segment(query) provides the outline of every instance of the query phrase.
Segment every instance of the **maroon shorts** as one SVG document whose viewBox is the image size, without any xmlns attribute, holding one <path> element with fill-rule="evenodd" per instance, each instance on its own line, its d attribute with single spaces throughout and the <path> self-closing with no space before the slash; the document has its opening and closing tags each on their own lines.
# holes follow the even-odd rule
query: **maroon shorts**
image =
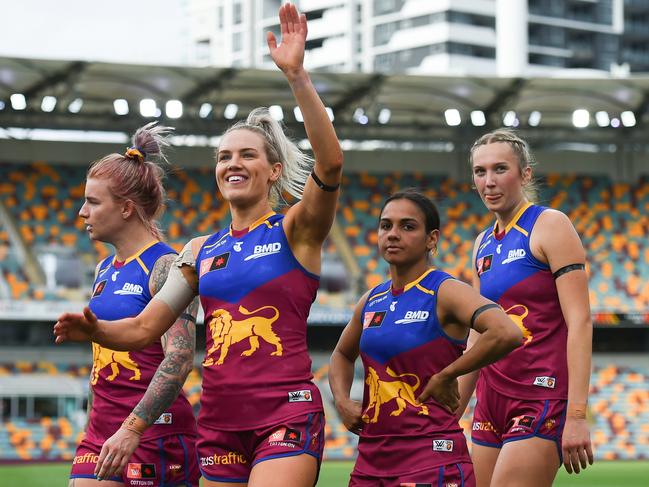
<svg viewBox="0 0 649 487">
<path fill-rule="evenodd" d="M 181 435 L 171 435 L 159 438 L 141 441 L 121 475 L 105 479 L 123 483 L 128 487 L 170 487 L 174 486 L 193 487 L 198 487 L 200 474 L 196 458 L 195 445 L 196 440 L 193 436 Z M 84 439 L 77 448 L 69 478 L 85 478 L 96 479 L 94 472 L 102 446 L 88 441 Z"/>
<path fill-rule="evenodd" d="M 509 398 L 495 391 L 480 381 L 476 392 L 478 400 L 475 407 L 471 434 L 472 442 L 479 445 L 500 448 L 505 443 L 534 437 L 538 437 L 554 441 L 557 446 L 561 458 L 561 436 L 564 428 L 567 400 L 530 400 Z"/>
<path fill-rule="evenodd" d="M 349 483 L 349 487 L 436 487 L 440 486 L 445 487 L 474 487 L 476 485 L 472 463 L 468 462 L 461 462 L 432 468 L 417 472 L 418 473 L 405 474 L 393 477 L 377 477 L 369 476 L 352 472 Z"/>
<path fill-rule="evenodd" d="M 225 482 L 247 482 L 252 468 L 255 464 L 270 459 L 307 454 L 316 457 L 319 469 L 324 447 L 324 414 L 319 412 L 293 418 L 274 426 L 245 431 L 227 431 L 210 429 L 202 425 L 199 429 L 199 437 L 197 448 L 201 473 L 207 480 Z"/>
</svg>

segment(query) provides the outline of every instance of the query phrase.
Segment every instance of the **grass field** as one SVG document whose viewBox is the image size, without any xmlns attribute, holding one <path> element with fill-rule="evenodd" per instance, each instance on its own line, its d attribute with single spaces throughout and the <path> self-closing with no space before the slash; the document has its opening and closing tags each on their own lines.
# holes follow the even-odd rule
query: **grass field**
<svg viewBox="0 0 649 487">
<path fill-rule="evenodd" d="M 646 487 L 649 483 L 649 462 L 600 462 L 590 467 L 580 475 L 569 475 L 562 470 L 554 483 L 554 487 Z M 0 466 L 0 486 L 5 487 L 39 487 L 66 486 L 69 469 L 69 464 L 27 464 L 19 465 Z M 331 461 L 323 464 L 318 487 L 343 487 L 347 485 L 349 473 L 352 467 L 351 462 L 337 462 Z"/>
</svg>

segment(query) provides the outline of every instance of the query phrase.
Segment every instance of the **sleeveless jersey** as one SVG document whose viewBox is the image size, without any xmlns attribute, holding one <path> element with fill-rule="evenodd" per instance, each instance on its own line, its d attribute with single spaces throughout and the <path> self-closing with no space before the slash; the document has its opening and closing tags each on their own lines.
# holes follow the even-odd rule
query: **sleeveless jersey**
<svg viewBox="0 0 649 487">
<path fill-rule="evenodd" d="M 323 410 L 320 394 L 312 379 L 311 364 L 306 341 L 306 321 L 319 284 L 319 278 L 305 270 L 294 257 L 283 229 L 283 215 L 269 213 L 256 222 L 245 232 L 221 231 L 209 237 L 202 246 L 196 260 L 196 267 L 199 278 L 199 293 L 205 316 L 206 352 L 203 368 L 203 383 L 199 424 L 222 430 L 249 430 L 272 425 L 295 416 Z"/>
<path fill-rule="evenodd" d="M 455 416 L 431 398 L 421 405 L 415 401 L 431 377 L 461 356 L 466 346 L 466 340 L 456 340 L 445 334 L 437 316 L 437 293 L 441 283 L 453 276 L 431 268 L 416 280 L 406 286 L 401 294 L 395 295 L 391 289 L 391 281 L 387 281 L 372 289 L 362 310 L 363 328 L 360 341 L 360 354 L 365 370 L 365 380 L 362 409 L 363 426 L 358 447 L 359 452 L 355 470 L 360 473 L 373 476 L 394 475 L 397 468 L 400 474 L 453 463 L 470 461 L 465 438 Z"/>
<path fill-rule="evenodd" d="M 521 209 L 508 225 L 502 238 L 498 239 L 495 234 L 495 226 L 485 233 L 479 245 L 476 257 L 475 267 L 480 280 L 480 294 L 499 304 L 524 333 L 524 343 L 505 357 L 481 370 L 481 377 L 491 387 L 500 393 L 509 397 L 527 399 L 567 399 L 568 380 L 566 346 L 567 338 L 567 328 L 561 309 L 555 282 L 549 266 L 536 259 L 532 254 L 529 244 L 535 221 L 546 208 L 529 204 Z"/>
<path fill-rule="evenodd" d="M 90 441 L 102 443 L 115 433 L 143 396 L 159 365 L 165 357 L 160 340 L 140 351 L 114 351 L 93 343 L 93 365 L 91 375 L 91 386 L 94 397 L 89 419 L 86 438 Z M 89 305 L 99 319 L 110 321 L 138 315 L 152 298 L 149 289 L 149 274 L 159 257 L 176 252 L 163 242 L 155 242 L 144 248 L 124 262 L 123 266 L 115 269 L 113 256 L 108 257 L 100 264 Z M 182 391 L 173 403 L 143 435 L 143 439 L 153 439 L 172 434 L 195 434 L 196 430 L 192 408 Z"/>
</svg>

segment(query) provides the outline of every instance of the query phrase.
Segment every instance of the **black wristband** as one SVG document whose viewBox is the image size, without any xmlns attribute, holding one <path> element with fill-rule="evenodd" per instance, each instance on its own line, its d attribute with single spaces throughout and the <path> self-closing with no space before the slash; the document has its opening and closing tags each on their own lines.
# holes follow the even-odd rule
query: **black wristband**
<svg viewBox="0 0 649 487">
<path fill-rule="evenodd" d="M 572 265 L 567 265 L 559 269 L 555 272 L 554 271 L 553 276 L 555 280 L 562 275 L 569 272 L 576 270 L 585 270 L 585 264 L 570 264 Z"/>
<path fill-rule="evenodd" d="M 316 172 L 312 170 L 311 175 L 313 179 L 320 189 L 327 192 L 333 192 L 339 189 L 340 183 L 339 183 L 334 186 L 328 185 L 321 181 L 315 173 Z"/>
<path fill-rule="evenodd" d="M 196 323 L 196 318 L 190 314 L 185 312 L 180 315 L 180 318 L 184 319 L 191 322 Z"/>
<path fill-rule="evenodd" d="M 486 310 L 494 308 L 499 308 L 500 306 L 499 305 L 494 303 L 489 303 L 491 304 L 486 304 L 476 309 L 473 314 L 471 318 L 470 324 L 471 328 L 475 328 L 474 327 L 475 322 L 479 315 L 486 311 Z"/>
</svg>

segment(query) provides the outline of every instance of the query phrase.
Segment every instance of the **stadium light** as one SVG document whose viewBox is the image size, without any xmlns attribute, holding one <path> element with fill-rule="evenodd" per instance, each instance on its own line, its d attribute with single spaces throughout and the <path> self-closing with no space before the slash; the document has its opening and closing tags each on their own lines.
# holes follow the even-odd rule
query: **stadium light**
<svg viewBox="0 0 649 487">
<path fill-rule="evenodd" d="M 278 105 L 271 105 L 268 110 L 272 118 L 278 121 L 282 121 L 284 117 L 284 115 L 282 107 Z"/>
<path fill-rule="evenodd" d="M 612 118 L 610 122 L 611 127 L 616 128 L 618 128 L 620 125 L 620 120 L 617 118 Z"/>
<path fill-rule="evenodd" d="M 461 119 L 460 112 L 456 109 L 447 109 L 444 113 L 445 118 L 447 125 L 452 126 L 457 126 L 461 124 Z"/>
<path fill-rule="evenodd" d="M 577 128 L 584 128 L 588 126 L 590 122 L 590 115 L 587 109 L 575 109 L 572 116 L 572 121 L 573 125 Z"/>
<path fill-rule="evenodd" d="M 115 99 L 113 103 L 115 113 L 118 115 L 127 115 L 129 112 L 129 108 L 127 100 L 123 99 Z"/>
<path fill-rule="evenodd" d="M 1 100 L 0 101 L 0 110 L 3 110 L 5 107 L 5 102 Z"/>
<path fill-rule="evenodd" d="M 369 120 L 363 108 L 359 107 L 357 107 L 354 112 L 353 116 L 353 120 L 360 124 L 365 125 L 367 124 Z"/>
<path fill-rule="evenodd" d="M 625 111 L 621 113 L 621 120 L 622 124 L 626 127 L 632 127 L 636 125 L 636 119 L 634 113 L 631 111 Z"/>
<path fill-rule="evenodd" d="M 325 107 L 326 112 L 330 121 L 333 122 L 335 117 L 334 118 L 334 113 L 332 108 L 327 106 L 328 107 Z"/>
<path fill-rule="evenodd" d="M 383 108 L 379 111 L 378 118 L 378 122 L 381 124 L 386 124 L 390 121 L 391 115 L 391 110 L 387 108 Z"/>
<path fill-rule="evenodd" d="M 26 107 L 26 100 L 24 95 L 20 93 L 15 93 L 10 96 L 10 101 L 13 109 L 16 110 L 24 110 Z"/>
<path fill-rule="evenodd" d="M 151 99 L 142 99 L 139 104 L 140 112 L 143 117 L 155 117 L 158 109 L 155 100 Z"/>
<path fill-rule="evenodd" d="M 474 126 L 482 126 L 486 125 L 486 118 L 484 112 L 480 110 L 473 110 L 470 115 L 471 121 Z"/>
<path fill-rule="evenodd" d="M 57 101 L 56 97 L 52 96 L 44 96 L 41 103 L 41 110 L 48 113 L 53 111 L 55 108 Z"/>
<path fill-rule="evenodd" d="M 302 113 L 299 107 L 297 106 L 295 106 L 293 112 L 294 110 L 294 114 L 296 121 L 301 122 L 303 122 L 304 121 Z"/>
<path fill-rule="evenodd" d="M 508 127 L 517 127 L 519 123 L 518 119 L 516 115 L 516 111 L 510 110 L 504 114 L 503 119 L 503 124 Z"/>
<path fill-rule="evenodd" d="M 532 111 L 529 116 L 528 120 L 528 124 L 533 127 L 536 127 L 540 124 L 542 116 L 540 111 Z"/>
<path fill-rule="evenodd" d="M 599 127 L 607 127 L 610 123 L 609 114 L 605 111 L 597 111 L 595 115 L 596 122 Z"/>
<path fill-rule="evenodd" d="M 238 105 L 234 104 L 227 104 L 224 110 L 224 116 L 225 118 L 230 120 L 234 119 L 237 115 L 238 111 Z"/>
<path fill-rule="evenodd" d="M 68 106 L 68 111 L 72 113 L 79 113 L 83 105 L 83 100 L 80 98 L 75 98 Z"/>
<path fill-rule="evenodd" d="M 199 117 L 205 119 L 203 118 L 207 118 L 212 111 L 213 108 L 211 104 L 207 103 L 203 103 L 200 108 L 199 111 Z"/>
<path fill-rule="evenodd" d="M 165 110 L 167 118 L 176 119 L 182 117 L 183 111 L 183 106 L 181 100 L 168 100 L 165 105 Z"/>
</svg>

